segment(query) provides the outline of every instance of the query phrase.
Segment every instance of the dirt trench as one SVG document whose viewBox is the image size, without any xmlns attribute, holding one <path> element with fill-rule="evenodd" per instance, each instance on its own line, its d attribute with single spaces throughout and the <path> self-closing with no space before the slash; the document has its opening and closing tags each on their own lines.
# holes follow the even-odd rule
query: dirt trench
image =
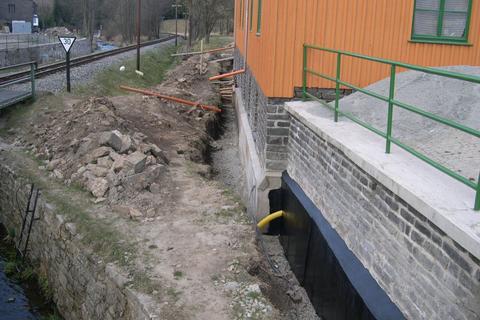
<svg viewBox="0 0 480 320">
<path fill-rule="evenodd" d="M 98 235 L 91 235 L 93 248 L 105 248 L 105 242 L 114 241 L 121 245 L 121 252 L 108 250 L 96 253 L 120 266 L 129 280 L 127 285 L 153 302 L 154 316 L 163 319 L 316 319 L 315 314 L 306 296 L 289 270 L 276 239 L 268 239 L 267 247 L 277 265 L 275 270 L 267 263 L 252 222 L 234 188 L 242 185 L 236 149 L 233 107 L 229 101 L 221 101 L 217 88 L 207 81 L 208 77 L 219 73 L 222 69 L 216 64 L 201 64 L 196 57 L 183 62 L 168 74 L 166 82 L 152 89 L 162 93 L 214 105 L 222 105 L 222 115 L 191 109 L 152 97 L 137 95 L 128 95 L 110 98 L 98 97 L 81 100 L 46 95 L 40 99 L 34 112 L 25 114 L 21 121 L 24 125 L 10 128 L 1 139 L 14 148 L 16 156 L 21 155 L 35 175 L 64 185 L 64 188 L 82 193 L 84 209 L 94 223 L 102 224 L 119 238 L 110 240 Z M 82 230 L 82 221 L 73 215 L 68 218 Z"/>
</svg>

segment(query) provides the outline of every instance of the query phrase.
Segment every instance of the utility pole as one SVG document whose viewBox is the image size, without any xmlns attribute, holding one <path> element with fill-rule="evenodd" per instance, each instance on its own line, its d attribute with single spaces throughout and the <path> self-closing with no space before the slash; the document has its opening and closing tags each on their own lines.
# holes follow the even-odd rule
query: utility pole
<svg viewBox="0 0 480 320">
<path fill-rule="evenodd" d="M 141 35 L 141 0 L 137 0 L 137 70 L 140 71 L 140 53 Z"/>
<path fill-rule="evenodd" d="M 173 6 L 175 9 L 175 32 L 176 36 L 175 41 L 175 46 L 178 46 L 178 8 L 182 6 L 180 5 L 178 5 L 178 0 L 175 0 L 175 4 Z"/>
</svg>

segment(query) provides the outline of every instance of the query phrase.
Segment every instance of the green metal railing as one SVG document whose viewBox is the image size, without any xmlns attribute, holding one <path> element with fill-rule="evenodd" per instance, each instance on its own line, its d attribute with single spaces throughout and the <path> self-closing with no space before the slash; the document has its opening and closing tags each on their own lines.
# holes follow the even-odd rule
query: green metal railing
<svg viewBox="0 0 480 320">
<path fill-rule="evenodd" d="M 480 139 L 480 131 L 470 128 L 448 119 L 443 118 L 432 113 L 423 110 L 415 106 L 399 101 L 395 99 L 395 85 L 397 68 L 402 68 L 474 83 L 480 84 L 480 77 L 431 68 L 423 67 L 390 60 L 372 57 L 355 53 L 305 44 L 303 50 L 303 99 L 311 98 L 321 103 L 334 111 L 334 121 L 338 122 L 339 116 L 343 116 L 386 139 L 386 153 L 390 154 L 392 143 L 431 165 L 442 172 L 459 181 L 476 191 L 474 210 L 479 212 L 480 208 L 480 174 L 477 182 L 472 181 L 452 170 L 446 167 L 398 140 L 392 136 L 393 126 L 393 116 L 395 107 L 399 107 L 406 110 L 474 136 Z M 385 96 L 372 91 L 341 80 L 342 56 L 346 56 L 380 63 L 390 65 L 390 86 L 389 95 Z M 386 133 L 359 119 L 352 114 L 348 112 L 341 111 L 339 107 L 340 93 L 341 86 L 353 89 L 360 92 L 388 103 L 387 122 Z M 335 103 L 333 107 L 307 91 L 307 79 L 308 73 L 336 83 Z M 336 76 L 334 77 L 318 72 L 308 68 L 308 49 L 336 54 Z"/>
<path fill-rule="evenodd" d="M 33 61 L 20 64 L 3 67 L 0 68 L 0 73 L 7 73 L 11 70 L 30 67 L 29 75 L 22 78 L 12 80 L 4 82 L 0 85 L 0 90 L 7 88 L 12 85 L 22 83 L 26 81 L 30 81 L 30 91 L 24 91 L 10 90 L 9 92 L 13 93 L 9 99 L 0 99 L 0 109 L 4 108 L 28 99 L 35 99 L 36 86 L 35 85 L 35 76 L 38 64 Z"/>
</svg>

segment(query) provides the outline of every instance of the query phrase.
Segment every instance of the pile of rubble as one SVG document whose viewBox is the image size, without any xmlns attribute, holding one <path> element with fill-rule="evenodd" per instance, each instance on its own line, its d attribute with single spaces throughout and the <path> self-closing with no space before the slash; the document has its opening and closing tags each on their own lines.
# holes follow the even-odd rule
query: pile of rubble
<svg viewBox="0 0 480 320">
<path fill-rule="evenodd" d="M 36 137 L 37 143 L 32 146 L 32 150 L 39 159 L 43 159 L 45 164 L 42 168 L 50 172 L 55 178 L 63 180 L 66 185 L 78 185 L 89 191 L 95 198 L 95 203 L 106 202 L 114 204 L 121 199 L 129 199 L 143 192 L 159 193 L 161 188 L 158 182 L 162 174 L 166 171 L 169 161 L 163 150 L 153 143 L 148 142 L 146 135 L 140 132 L 131 132 L 124 124 L 125 120 L 118 116 L 115 111 L 115 107 L 110 100 L 103 98 L 91 98 L 85 102 L 77 104 L 59 114 L 51 114 L 51 121 L 45 122 L 43 126 L 34 126 L 32 132 Z M 132 216 L 138 215 L 138 209 L 132 208 L 128 213 Z"/>
<path fill-rule="evenodd" d="M 143 217 L 149 219 L 157 216 L 158 208 L 162 206 L 162 200 L 170 196 L 168 185 L 172 179 L 169 175 L 169 158 L 176 161 L 178 157 L 182 157 L 198 166 L 195 170 L 207 177 L 212 169 L 205 163 L 208 155 L 218 120 L 218 115 L 203 110 L 193 109 L 165 100 L 137 95 L 113 98 L 96 97 L 59 108 L 47 105 L 43 111 L 36 113 L 35 122 L 31 122 L 28 134 L 31 138 L 21 144 L 28 145 L 35 157 L 43 161 L 41 168 L 49 172 L 51 176 L 63 181 L 67 185 L 80 186 L 92 194 L 94 202 L 107 204 L 115 211 L 133 218 Z M 218 95 L 207 80 L 208 74 L 198 72 L 201 68 L 197 57 L 192 57 L 177 66 L 168 73 L 166 81 L 153 89 L 165 94 L 216 105 L 220 102 Z M 209 73 L 215 73 L 218 66 L 214 64 L 209 64 Z"/>
</svg>

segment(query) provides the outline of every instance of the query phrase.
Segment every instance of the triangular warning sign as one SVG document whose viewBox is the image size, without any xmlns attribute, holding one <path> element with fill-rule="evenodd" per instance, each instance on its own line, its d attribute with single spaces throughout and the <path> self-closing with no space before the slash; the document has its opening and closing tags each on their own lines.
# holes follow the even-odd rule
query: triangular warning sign
<svg viewBox="0 0 480 320">
<path fill-rule="evenodd" d="M 73 45 L 76 39 L 76 37 L 70 36 L 58 36 L 59 40 L 67 53 L 69 52 Z"/>
</svg>

